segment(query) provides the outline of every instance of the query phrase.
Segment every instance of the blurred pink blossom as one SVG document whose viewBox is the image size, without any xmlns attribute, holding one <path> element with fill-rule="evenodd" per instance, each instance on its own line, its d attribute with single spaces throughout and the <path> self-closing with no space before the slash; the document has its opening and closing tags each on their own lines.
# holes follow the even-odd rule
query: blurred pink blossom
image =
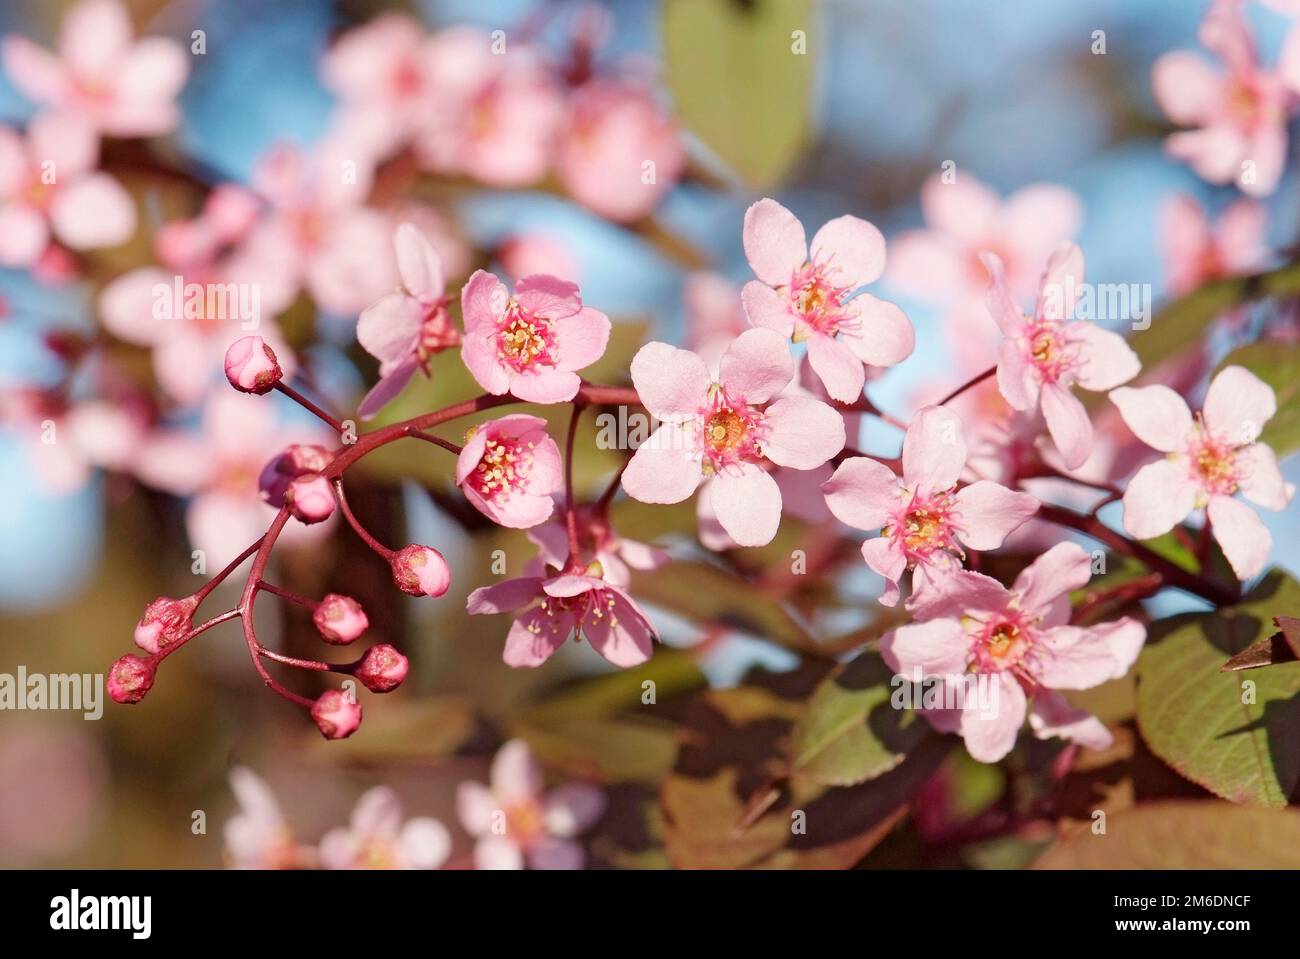
<svg viewBox="0 0 1300 959">
<path fill-rule="evenodd" d="M 401 805 L 395 793 L 388 787 L 378 785 L 359 797 L 348 826 L 331 830 L 322 838 L 319 848 L 320 863 L 326 869 L 438 869 L 447 860 L 451 847 L 451 837 L 445 826 L 433 818 L 417 817 L 403 822 Z"/>
<path fill-rule="evenodd" d="M 1175 295 L 1181 295 L 1210 280 L 1251 272 L 1262 267 L 1270 255 L 1266 243 L 1267 211 L 1263 205 L 1251 199 L 1239 199 L 1227 207 L 1215 222 L 1211 221 L 1204 207 L 1191 195 L 1182 194 L 1172 197 L 1163 205 L 1160 215 L 1160 243 L 1164 255 L 1170 290 Z"/>
<path fill-rule="evenodd" d="M 477 869 L 519 870 L 528 867 L 534 869 L 581 869 L 585 863 L 585 853 L 576 838 L 596 823 L 604 813 L 607 799 L 598 787 L 581 783 L 565 784 L 545 793 L 542 770 L 529 747 L 521 740 L 512 740 L 503 745 L 492 762 L 489 785 L 472 782 L 461 783 L 457 795 L 457 809 L 463 828 L 477 839 L 473 856 Z"/>
</svg>

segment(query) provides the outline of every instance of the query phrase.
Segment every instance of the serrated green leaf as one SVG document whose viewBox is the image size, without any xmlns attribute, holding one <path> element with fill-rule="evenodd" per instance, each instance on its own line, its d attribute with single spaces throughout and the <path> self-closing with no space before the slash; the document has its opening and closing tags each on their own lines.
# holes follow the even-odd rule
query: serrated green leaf
<svg viewBox="0 0 1300 959">
<path fill-rule="evenodd" d="M 1112 814 L 1107 820 L 1105 833 L 1093 834 L 1090 824 L 1052 846 L 1033 865 L 1039 869 L 1231 869 L 1300 868 L 1300 811 L 1250 808 L 1217 801 L 1169 801 L 1144 804 Z"/>
<path fill-rule="evenodd" d="M 797 776 L 832 785 L 848 786 L 870 780 L 895 768 L 920 741 L 932 734 L 927 723 L 912 709 L 894 709 L 891 703 L 893 673 L 877 654 L 863 654 L 833 672 L 815 691 L 793 731 L 789 753 L 792 772 Z"/>
<path fill-rule="evenodd" d="M 1273 616 L 1300 614 L 1300 583 L 1277 571 L 1270 573 L 1242 604 L 1211 613 L 1179 616 L 1153 623 L 1138 663 L 1138 719 L 1140 731 L 1153 752 L 1187 778 L 1222 797 L 1240 803 L 1277 807 L 1286 805 L 1300 783 L 1300 663 L 1285 664 L 1246 674 L 1221 672 L 1225 660 L 1252 645 L 1266 629 L 1271 633 Z"/>
</svg>

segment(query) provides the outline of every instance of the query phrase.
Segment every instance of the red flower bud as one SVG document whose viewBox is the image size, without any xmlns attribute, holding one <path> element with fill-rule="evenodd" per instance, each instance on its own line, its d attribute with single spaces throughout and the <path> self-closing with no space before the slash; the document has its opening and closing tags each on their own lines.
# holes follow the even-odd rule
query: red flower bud
<svg viewBox="0 0 1300 959">
<path fill-rule="evenodd" d="M 347 738 L 359 727 L 362 717 L 361 706 L 339 690 L 330 690 L 321 694 L 311 709 L 311 716 L 326 739 L 334 740 Z"/>
<path fill-rule="evenodd" d="M 224 367 L 229 382 L 236 389 L 246 393 L 266 394 L 282 379 L 283 373 L 274 352 L 260 336 L 246 336 L 235 341 L 226 352 Z"/>
<path fill-rule="evenodd" d="M 337 645 L 345 645 L 354 641 L 368 628 L 368 618 L 358 601 L 350 597 L 332 593 L 325 596 L 317 607 L 313 615 L 313 622 L 326 642 Z"/>
<path fill-rule="evenodd" d="M 132 704 L 141 701 L 153 685 L 155 677 L 155 667 L 148 658 L 132 654 L 128 654 L 116 660 L 110 668 L 107 680 L 107 687 L 110 697 L 116 702 L 122 704 Z"/>
<path fill-rule="evenodd" d="M 409 660 L 392 646 L 387 644 L 379 644 L 368 649 L 355 675 L 371 692 L 380 693 L 388 692 L 400 685 L 406 677 L 409 670 Z"/>
<path fill-rule="evenodd" d="M 192 595 L 180 600 L 161 596 L 149 604 L 135 629 L 134 640 L 139 647 L 153 654 L 185 637 L 192 628 L 192 616 L 198 604 Z"/>
<path fill-rule="evenodd" d="M 308 473 L 291 480 L 284 494 L 284 501 L 295 518 L 306 524 L 312 524 L 324 521 L 332 515 L 336 505 L 330 482 L 320 474 Z"/>
<path fill-rule="evenodd" d="M 265 465 L 259 477 L 259 488 L 263 499 L 277 509 L 284 505 L 284 494 L 290 482 L 303 474 L 323 472 L 333 458 L 333 453 L 318 445 L 292 444 Z"/>
<path fill-rule="evenodd" d="M 419 545 L 410 545 L 395 553 L 391 562 L 393 578 L 398 588 L 411 595 L 437 597 L 446 593 L 451 581 L 451 572 L 441 553 L 430 547 Z"/>
</svg>

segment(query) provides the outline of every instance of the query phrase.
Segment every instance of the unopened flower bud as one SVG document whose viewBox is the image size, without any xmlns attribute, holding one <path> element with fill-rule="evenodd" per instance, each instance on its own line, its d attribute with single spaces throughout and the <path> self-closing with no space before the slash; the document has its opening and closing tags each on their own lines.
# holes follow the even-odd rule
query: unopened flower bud
<svg viewBox="0 0 1300 959">
<path fill-rule="evenodd" d="M 262 499 L 277 509 L 284 505 L 284 494 L 290 482 L 302 474 L 322 472 L 332 460 L 334 454 L 320 445 L 292 444 L 265 465 L 259 477 L 259 487 Z"/>
<path fill-rule="evenodd" d="M 321 694 L 311 709 L 311 716 L 326 739 L 336 740 L 347 738 L 359 727 L 362 717 L 362 710 L 360 704 L 350 700 L 341 690 L 330 690 Z"/>
<path fill-rule="evenodd" d="M 226 352 L 224 368 L 230 384 L 236 389 L 247 393 L 266 394 L 281 380 L 283 373 L 274 353 L 260 336 L 246 336 L 235 341 Z"/>
<path fill-rule="evenodd" d="M 355 675 L 371 692 L 384 693 L 392 690 L 403 682 L 409 670 L 409 660 L 392 646 L 387 644 L 379 644 L 368 649 Z"/>
<path fill-rule="evenodd" d="M 110 696 L 115 702 L 122 704 L 133 704 L 141 701 L 153 685 L 155 677 L 155 667 L 148 658 L 132 654 L 128 654 L 116 660 L 110 668 L 107 680 L 107 689 Z"/>
<path fill-rule="evenodd" d="M 394 581 L 398 588 L 411 595 L 437 597 L 443 595 L 450 585 L 451 575 L 448 565 L 442 555 L 435 548 L 419 545 L 410 545 L 395 553 L 392 560 L 392 572 Z"/>
<path fill-rule="evenodd" d="M 284 501 L 295 518 L 306 524 L 312 524 L 324 521 L 331 516 L 335 508 L 335 501 L 330 482 L 320 474 L 309 473 L 292 480 L 285 491 Z"/>
<path fill-rule="evenodd" d="M 326 642 L 337 645 L 345 645 L 354 641 L 368 628 L 368 619 L 361 605 L 351 597 L 332 593 L 325 596 L 317 607 L 313 615 L 313 622 Z"/>
<path fill-rule="evenodd" d="M 192 617 L 197 605 L 195 598 L 191 596 L 180 600 L 167 597 L 157 598 L 148 605 L 135 629 L 134 640 L 139 647 L 153 654 L 185 637 L 192 628 Z"/>
</svg>

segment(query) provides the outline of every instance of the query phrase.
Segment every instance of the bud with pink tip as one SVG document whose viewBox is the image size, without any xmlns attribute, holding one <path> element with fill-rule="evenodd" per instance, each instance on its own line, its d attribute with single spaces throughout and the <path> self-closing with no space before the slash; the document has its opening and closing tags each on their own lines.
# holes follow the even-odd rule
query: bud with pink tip
<svg viewBox="0 0 1300 959">
<path fill-rule="evenodd" d="M 389 644 L 379 644 L 368 649 L 354 675 L 372 692 L 385 693 L 399 686 L 405 679 L 409 670 L 409 660 Z"/>
<path fill-rule="evenodd" d="M 311 707 L 311 716 L 326 739 L 335 740 L 347 738 L 359 727 L 362 717 L 361 706 L 340 690 L 329 690 L 322 694 Z"/>
<path fill-rule="evenodd" d="M 283 373 L 274 352 L 260 336 L 246 336 L 235 341 L 229 348 L 225 357 L 225 372 L 230 383 L 236 389 L 247 393 L 266 394 L 282 379 Z"/>
<path fill-rule="evenodd" d="M 192 617 L 197 605 L 195 598 L 191 596 L 180 600 L 167 597 L 160 597 L 149 604 L 135 629 L 134 638 L 136 645 L 152 654 L 156 654 L 161 650 L 184 638 L 192 628 Z"/>
<path fill-rule="evenodd" d="M 346 645 L 357 639 L 368 627 L 368 618 L 358 601 L 348 596 L 332 593 L 325 596 L 317 607 L 313 615 L 313 622 L 325 641 L 335 645 Z"/>
<path fill-rule="evenodd" d="M 394 582 L 402 591 L 415 596 L 439 597 L 447 591 L 451 581 L 450 570 L 442 554 L 433 548 L 421 545 L 409 545 L 393 555 L 391 562 Z"/>
<path fill-rule="evenodd" d="M 295 518 L 306 524 L 318 523 L 330 518 L 335 508 L 335 500 L 330 483 L 326 478 L 316 473 L 308 473 L 296 478 L 289 483 L 284 495 L 284 501 Z"/>
<path fill-rule="evenodd" d="M 155 667 L 148 658 L 132 654 L 128 654 L 116 660 L 110 668 L 107 680 L 107 687 L 110 697 L 116 702 L 122 704 L 133 704 L 141 701 L 153 685 L 155 677 Z"/>
<path fill-rule="evenodd" d="M 319 473 L 325 470 L 333 458 L 333 454 L 323 446 L 306 444 L 292 444 L 265 464 L 259 477 L 259 488 L 262 499 L 277 509 L 284 505 L 284 494 L 292 480 L 306 473 Z"/>
</svg>

